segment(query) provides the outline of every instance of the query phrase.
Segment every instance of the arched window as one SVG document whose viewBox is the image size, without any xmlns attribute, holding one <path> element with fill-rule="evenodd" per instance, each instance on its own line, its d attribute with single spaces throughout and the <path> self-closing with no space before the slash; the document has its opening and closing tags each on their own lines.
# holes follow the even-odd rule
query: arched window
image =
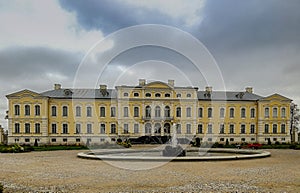
<svg viewBox="0 0 300 193">
<path fill-rule="evenodd" d="M 57 110 L 56 106 L 52 106 L 51 109 L 52 113 L 51 111 L 52 116 L 57 116 Z"/>
<path fill-rule="evenodd" d="M 225 110 L 222 106 L 222 108 L 220 108 L 220 118 L 224 118 L 225 116 Z"/>
<path fill-rule="evenodd" d="M 189 92 L 186 96 L 187 98 L 191 98 L 191 94 Z"/>
<path fill-rule="evenodd" d="M 40 116 L 40 106 L 39 105 L 35 105 L 35 114 L 36 116 Z"/>
<path fill-rule="evenodd" d="M 161 97 L 161 94 L 160 93 L 156 93 L 155 96 L 156 97 Z"/>
<path fill-rule="evenodd" d="M 179 93 L 175 96 L 177 96 L 177 98 L 181 98 L 181 94 Z"/>
<path fill-rule="evenodd" d="M 134 95 L 134 97 L 139 97 L 139 93 L 135 92 Z"/>
<path fill-rule="evenodd" d="M 152 117 L 151 116 L 151 107 L 150 106 L 146 106 L 145 112 L 145 116 L 148 118 Z"/>
<path fill-rule="evenodd" d="M 25 123 L 25 133 L 30 133 L 30 123 Z"/>
<path fill-rule="evenodd" d="M 20 133 L 20 124 L 19 123 L 15 123 L 15 133 Z"/>
<path fill-rule="evenodd" d="M 126 92 L 124 93 L 123 94 L 124 97 L 128 97 L 130 95 Z"/>
<path fill-rule="evenodd" d="M 134 117 L 139 117 L 139 107 L 134 107 Z"/>
<path fill-rule="evenodd" d="M 176 117 L 181 117 L 181 107 L 177 107 L 176 110 Z"/>
<path fill-rule="evenodd" d="M 176 133 L 181 134 L 181 124 L 176 124 Z"/>
<path fill-rule="evenodd" d="M 111 134 L 116 134 L 116 124 L 111 124 Z"/>
<path fill-rule="evenodd" d="M 171 94 L 167 93 L 166 92 L 165 97 L 169 98 L 171 96 L 169 95 Z"/>
<path fill-rule="evenodd" d="M 234 108 L 230 108 L 230 116 L 229 114 L 230 118 L 234 118 Z"/>
<path fill-rule="evenodd" d="M 164 116 L 166 117 L 170 117 L 170 107 L 168 106 L 166 106 L 164 110 Z"/>
<path fill-rule="evenodd" d="M 202 118 L 203 116 L 203 108 L 201 107 L 199 108 L 198 109 L 198 117 Z"/>
<path fill-rule="evenodd" d="M 40 123 L 36 123 L 35 126 L 35 133 L 39 134 L 40 132 Z"/>
<path fill-rule="evenodd" d="M 151 134 L 151 127 L 152 127 L 150 123 L 146 123 L 145 126 L 145 134 L 149 134 L 147 135 Z"/>
<path fill-rule="evenodd" d="M 286 117 L 286 108 L 284 106 L 281 110 L 281 117 L 284 117 L 282 118 Z"/>
<path fill-rule="evenodd" d="M 191 117 L 191 107 L 187 107 L 186 110 L 186 117 Z"/>
<path fill-rule="evenodd" d="M 273 116 L 275 119 L 278 115 L 278 109 L 279 108 L 275 107 L 273 109 Z"/>
<path fill-rule="evenodd" d="M 100 107 L 100 117 L 105 117 L 106 116 L 105 113 L 106 115 L 105 111 L 105 107 Z"/>
<path fill-rule="evenodd" d="M 20 105 L 15 105 L 14 107 L 15 115 L 20 115 Z"/>
<path fill-rule="evenodd" d="M 82 107 L 78 106 L 76 108 L 76 116 L 79 117 L 81 116 L 81 108 Z"/>
<path fill-rule="evenodd" d="M 254 118 L 255 116 L 255 109 L 253 108 L 251 108 L 250 113 L 251 118 Z"/>
<path fill-rule="evenodd" d="M 269 117 L 269 108 L 267 106 L 265 109 L 265 117 Z"/>
<path fill-rule="evenodd" d="M 87 107 L 86 110 L 86 116 L 88 117 L 92 117 L 92 107 Z"/>
<path fill-rule="evenodd" d="M 247 109 L 243 108 L 241 110 L 241 117 L 244 118 L 246 117 L 246 110 Z"/>
<path fill-rule="evenodd" d="M 25 105 L 25 115 L 28 116 L 30 115 L 30 106 L 29 105 Z"/>
<path fill-rule="evenodd" d="M 67 106 L 63 106 L 63 116 L 68 116 L 68 107 Z"/>
<path fill-rule="evenodd" d="M 208 118 L 211 118 L 212 116 L 212 108 L 210 106 L 208 109 Z"/>
<path fill-rule="evenodd" d="M 155 109 L 155 117 L 161 117 L 161 108 L 158 106 L 156 106 Z"/>
<path fill-rule="evenodd" d="M 147 97 L 151 97 L 151 93 L 146 93 L 145 96 Z"/>
<path fill-rule="evenodd" d="M 154 128 L 154 133 L 156 134 L 160 134 L 161 132 L 161 124 L 159 123 L 155 123 Z"/>
</svg>

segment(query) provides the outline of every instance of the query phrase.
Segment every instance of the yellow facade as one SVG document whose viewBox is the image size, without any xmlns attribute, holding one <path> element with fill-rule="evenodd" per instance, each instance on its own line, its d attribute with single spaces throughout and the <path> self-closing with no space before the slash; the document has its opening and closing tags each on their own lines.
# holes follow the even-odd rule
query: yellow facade
<svg viewBox="0 0 300 193">
<path fill-rule="evenodd" d="M 132 139 L 144 136 L 151 136 L 161 139 L 168 139 L 175 131 L 178 138 L 190 140 L 197 137 L 204 141 L 225 143 L 227 140 L 231 143 L 252 142 L 266 143 L 268 141 L 290 142 L 289 128 L 290 124 L 290 99 L 277 94 L 266 97 L 262 97 L 252 93 L 252 89 L 248 88 L 242 92 L 234 92 L 214 91 L 209 87 L 202 91 L 194 87 L 175 87 L 173 79 L 165 83 L 157 81 L 146 84 L 142 78 L 137 86 L 118 86 L 114 89 L 107 89 L 105 85 L 100 85 L 100 89 L 64 89 L 56 83 L 54 90 L 38 93 L 26 90 L 7 95 L 9 103 L 9 134 L 8 143 L 32 144 L 36 142 L 42 144 L 57 144 L 98 143 L 114 141 L 118 138 L 128 138 Z"/>
</svg>

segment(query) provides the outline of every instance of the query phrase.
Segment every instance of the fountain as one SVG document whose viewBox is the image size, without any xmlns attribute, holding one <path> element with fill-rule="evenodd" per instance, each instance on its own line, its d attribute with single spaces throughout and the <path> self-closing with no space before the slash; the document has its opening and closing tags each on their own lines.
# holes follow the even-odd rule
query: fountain
<svg viewBox="0 0 300 193">
<path fill-rule="evenodd" d="M 173 124 L 173 133 L 171 139 L 171 145 L 167 145 L 163 151 L 162 150 L 162 155 L 168 157 L 182 157 L 186 156 L 186 150 L 183 149 L 178 143 L 177 137 L 176 124 Z"/>
</svg>

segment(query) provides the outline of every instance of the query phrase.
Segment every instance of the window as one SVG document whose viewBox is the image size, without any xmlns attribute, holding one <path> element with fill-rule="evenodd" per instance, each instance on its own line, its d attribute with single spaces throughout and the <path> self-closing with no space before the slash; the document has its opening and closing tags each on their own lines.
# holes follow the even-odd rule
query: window
<svg viewBox="0 0 300 193">
<path fill-rule="evenodd" d="M 277 124 L 273 124 L 273 133 L 276 134 L 277 132 Z"/>
<path fill-rule="evenodd" d="M 247 109 L 243 108 L 241 110 L 241 118 L 245 118 L 246 116 L 246 110 Z"/>
<path fill-rule="evenodd" d="M 191 108 L 189 107 L 187 107 L 186 112 L 186 117 L 191 117 Z"/>
<path fill-rule="evenodd" d="M 253 108 L 251 108 L 250 113 L 251 118 L 255 118 L 255 109 Z"/>
<path fill-rule="evenodd" d="M 275 107 L 273 109 L 273 117 L 276 118 L 278 117 L 278 109 L 279 108 Z"/>
<path fill-rule="evenodd" d="M 139 97 L 139 93 L 135 92 L 134 95 L 134 97 Z"/>
<path fill-rule="evenodd" d="M 134 117 L 139 117 L 139 107 L 134 107 Z"/>
<path fill-rule="evenodd" d="M 225 132 L 224 128 L 224 124 L 220 124 L 220 131 L 219 129 L 220 134 L 224 134 Z"/>
<path fill-rule="evenodd" d="M 201 118 L 203 117 L 203 108 L 199 107 L 201 108 L 198 108 L 198 117 Z"/>
<path fill-rule="evenodd" d="M 160 117 L 161 115 L 161 110 L 159 106 L 156 106 L 155 109 L 155 117 Z"/>
<path fill-rule="evenodd" d="M 208 141 L 211 142 L 212 140 L 212 138 L 208 138 Z"/>
<path fill-rule="evenodd" d="M 116 134 L 116 124 L 111 124 L 111 134 Z"/>
<path fill-rule="evenodd" d="M 20 115 L 20 105 L 15 105 L 14 108 L 15 115 Z"/>
<path fill-rule="evenodd" d="M 139 124 L 134 124 L 134 132 L 135 134 L 139 133 Z"/>
<path fill-rule="evenodd" d="M 15 123 L 15 132 L 16 134 L 20 133 L 20 124 L 19 123 Z"/>
<path fill-rule="evenodd" d="M 151 93 L 146 93 L 145 96 L 147 97 L 151 97 Z"/>
<path fill-rule="evenodd" d="M 265 117 L 268 118 L 269 116 L 269 108 L 267 106 L 265 109 Z"/>
<path fill-rule="evenodd" d="M 39 105 L 35 105 L 35 114 L 36 116 L 40 116 L 40 106 Z"/>
<path fill-rule="evenodd" d="M 63 124 L 63 134 L 68 134 L 68 124 Z"/>
<path fill-rule="evenodd" d="M 67 106 L 63 106 L 63 116 L 68 116 L 68 107 Z"/>
<path fill-rule="evenodd" d="M 234 134 L 235 133 L 234 129 L 234 125 L 232 124 L 230 124 L 229 127 L 229 132 L 230 134 Z"/>
<path fill-rule="evenodd" d="M 164 110 L 164 115 L 167 119 L 168 118 L 170 117 L 170 107 L 168 106 L 166 106 Z"/>
<path fill-rule="evenodd" d="M 234 138 L 230 138 L 230 141 L 233 142 L 234 140 Z"/>
<path fill-rule="evenodd" d="M 53 116 L 57 116 L 57 110 L 56 106 L 52 106 L 51 109 L 51 115 Z"/>
<path fill-rule="evenodd" d="M 234 108 L 230 108 L 230 113 L 229 111 L 230 115 L 229 114 L 230 118 L 234 118 Z"/>
<path fill-rule="evenodd" d="M 156 93 L 155 96 L 156 97 L 161 97 L 161 94 L 160 93 Z"/>
<path fill-rule="evenodd" d="M 176 96 L 177 98 L 181 98 L 181 94 L 177 94 Z"/>
<path fill-rule="evenodd" d="M 25 138 L 25 142 L 30 142 L 30 139 L 29 138 Z"/>
<path fill-rule="evenodd" d="M 79 106 L 77 106 L 75 112 L 76 110 L 76 116 L 79 117 L 81 116 L 81 107 Z"/>
<path fill-rule="evenodd" d="M 80 138 L 76 138 L 76 142 L 79 143 L 80 142 Z"/>
<path fill-rule="evenodd" d="M 51 138 L 51 142 L 56 142 L 56 138 Z"/>
<path fill-rule="evenodd" d="M 124 107 L 123 110 L 124 112 L 123 113 L 124 117 L 128 117 L 128 107 Z"/>
<path fill-rule="evenodd" d="M 106 115 L 105 111 L 105 107 L 100 107 L 100 117 L 105 117 L 106 116 L 105 113 Z"/>
<path fill-rule="evenodd" d="M 245 142 L 245 138 L 241 138 L 241 141 L 244 142 Z"/>
<path fill-rule="evenodd" d="M 181 124 L 176 124 L 176 133 L 181 134 Z"/>
<path fill-rule="evenodd" d="M 88 123 L 87 126 L 87 132 L 88 134 L 92 134 L 92 124 Z"/>
<path fill-rule="evenodd" d="M 177 107 L 176 110 L 176 117 L 181 117 L 181 107 Z"/>
<path fill-rule="evenodd" d="M 203 125 L 202 124 L 198 124 L 197 134 L 198 132 L 198 134 L 202 134 L 203 132 Z"/>
<path fill-rule="evenodd" d="M 128 124 L 125 123 L 123 128 L 123 132 L 124 134 L 128 134 L 129 132 L 129 128 Z"/>
<path fill-rule="evenodd" d="M 168 94 L 167 92 L 165 95 L 166 98 L 169 98 L 170 96 L 169 92 Z"/>
<path fill-rule="evenodd" d="M 285 138 L 281 138 L 281 141 L 285 141 Z"/>
<path fill-rule="evenodd" d="M 77 123 L 75 126 L 75 130 L 76 128 L 75 132 L 76 134 L 80 134 L 81 132 L 81 124 Z"/>
<path fill-rule="evenodd" d="M 285 124 L 281 124 L 281 133 L 284 134 L 286 133 L 286 125 Z"/>
<path fill-rule="evenodd" d="M 28 116 L 30 115 L 30 106 L 29 105 L 25 105 L 25 115 Z"/>
<path fill-rule="evenodd" d="M 225 110 L 222 106 L 222 108 L 220 108 L 220 118 L 224 118 L 225 116 Z"/>
<path fill-rule="evenodd" d="M 67 142 L 68 141 L 67 138 L 63 138 L 63 142 Z"/>
<path fill-rule="evenodd" d="M 105 134 L 105 125 L 106 124 L 102 123 L 100 125 L 100 132 L 101 134 Z"/>
<path fill-rule="evenodd" d="M 284 118 L 286 117 L 286 108 L 284 106 L 281 110 L 281 117 Z"/>
<path fill-rule="evenodd" d="M 56 134 L 57 132 L 57 125 L 53 123 L 51 126 L 52 134 Z"/>
<path fill-rule="evenodd" d="M 159 133 L 160 135 L 161 131 L 161 124 L 159 123 L 155 123 L 154 128 L 154 133 L 157 134 Z"/>
<path fill-rule="evenodd" d="M 148 119 L 149 118 L 151 117 L 151 107 L 150 106 L 146 106 L 145 115 Z"/>
<path fill-rule="evenodd" d="M 252 124 L 250 126 L 250 132 L 251 134 L 255 134 L 255 126 L 256 125 Z"/>
<path fill-rule="evenodd" d="M 116 107 L 111 107 L 111 117 L 115 117 L 116 115 Z"/>
<path fill-rule="evenodd" d="M 40 133 L 40 123 L 36 123 L 35 126 L 35 133 L 38 134 Z"/>
<path fill-rule="evenodd" d="M 212 118 L 212 108 L 210 106 L 208 109 L 208 118 Z"/>
<path fill-rule="evenodd" d="M 269 133 L 269 124 L 265 124 L 264 128 L 265 132 L 263 133 L 267 133 L 265 134 Z"/>
<path fill-rule="evenodd" d="M 212 124 L 208 124 L 208 128 L 207 132 L 208 134 L 212 134 Z"/>
<path fill-rule="evenodd" d="M 30 133 L 30 124 L 29 123 L 25 123 L 25 133 Z"/>
<path fill-rule="evenodd" d="M 220 138 L 220 141 L 223 142 L 224 142 L 225 139 L 224 138 Z"/>
<path fill-rule="evenodd" d="M 86 116 L 88 117 L 92 117 L 92 107 L 87 107 L 86 110 Z"/>
<path fill-rule="evenodd" d="M 241 129 L 240 133 L 243 134 L 247 133 L 246 132 L 246 128 L 245 124 L 241 124 L 241 128 L 239 129 Z"/>
<path fill-rule="evenodd" d="M 124 93 L 123 94 L 124 97 L 128 97 L 130 95 L 126 92 Z"/>
<path fill-rule="evenodd" d="M 191 134 L 192 133 L 191 130 L 191 124 L 187 124 L 186 127 L 186 132 L 187 134 Z"/>
<path fill-rule="evenodd" d="M 191 94 L 189 92 L 186 96 L 187 98 L 191 98 Z"/>
<path fill-rule="evenodd" d="M 251 138 L 251 141 L 255 141 L 255 138 Z"/>
<path fill-rule="evenodd" d="M 151 134 L 151 124 L 150 123 L 146 123 L 145 128 L 145 134 Z"/>
</svg>

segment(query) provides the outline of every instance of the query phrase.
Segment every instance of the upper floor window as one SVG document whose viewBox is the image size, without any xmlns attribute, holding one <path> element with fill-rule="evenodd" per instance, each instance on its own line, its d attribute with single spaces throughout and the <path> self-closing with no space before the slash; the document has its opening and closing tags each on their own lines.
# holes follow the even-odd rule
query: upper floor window
<svg viewBox="0 0 300 193">
<path fill-rule="evenodd" d="M 35 133 L 38 134 L 40 133 L 40 123 L 36 123 L 35 126 Z"/>
<path fill-rule="evenodd" d="M 252 124 L 250 126 L 250 133 L 253 134 L 255 133 L 255 126 L 256 125 Z"/>
<path fill-rule="evenodd" d="M 286 117 L 286 108 L 284 107 L 282 108 L 281 109 L 281 116 L 282 118 Z"/>
<path fill-rule="evenodd" d="M 128 107 L 124 107 L 123 110 L 124 111 L 123 114 L 124 117 L 128 117 L 129 116 Z"/>
<path fill-rule="evenodd" d="M 170 95 L 171 94 L 167 93 L 166 92 L 165 97 L 169 98 L 167 97 L 170 97 Z"/>
<path fill-rule="evenodd" d="M 269 117 L 269 108 L 267 106 L 265 109 L 265 117 Z"/>
<path fill-rule="evenodd" d="M 176 124 L 176 133 L 181 134 L 181 124 Z"/>
<path fill-rule="evenodd" d="M 286 125 L 285 124 L 281 124 L 281 133 L 284 134 L 286 133 Z"/>
<path fill-rule="evenodd" d="M 212 116 L 212 108 L 210 106 L 208 109 L 208 118 L 211 118 Z"/>
<path fill-rule="evenodd" d="M 52 106 L 51 109 L 51 115 L 53 116 L 57 116 L 57 110 L 56 106 Z"/>
<path fill-rule="evenodd" d="M 244 134 L 246 133 L 246 125 L 245 124 L 241 124 L 241 132 L 239 133 Z"/>
<path fill-rule="evenodd" d="M 241 110 L 241 118 L 245 118 L 246 116 L 246 110 L 247 109 L 243 108 Z"/>
<path fill-rule="evenodd" d="M 52 134 L 56 134 L 57 132 L 57 126 L 54 122 L 51 126 L 51 130 Z"/>
<path fill-rule="evenodd" d="M 125 123 L 123 129 L 124 134 L 128 134 L 129 132 L 129 127 L 127 123 Z"/>
<path fill-rule="evenodd" d="M 139 93 L 135 92 L 134 95 L 134 97 L 139 97 Z"/>
<path fill-rule="evenodd" d="M 187 107 L 186 110 L 186 117 L 191 117 L 191 107 Z"/>
<path fill-rule="evenodd" d="M 253 108 L 251 108 L 250 113 L 250 117 L 253 118 L 255 117 L 255 109 Z"/>
<path fill-rule="evenodd" d="M 278 117 L 278 109 L 279 108 L 275 107 L 273 109 L 273 116 L 274 118 Z"/>
<path fill-rule="evenodd" d="M 88 123 L 87 126 L 87 132 L 88 134 L 92 134 L 92 124 Z"/>
<path fill-rule="evenodd" d="M 264 133 L 269 133 L 269 124 L 265 124 L 264 129 L 265 130 Z"/>
<path fill-rule="evenodd" d="M 276 134 L 277 132 L 277 124 L 273 124 L 273 133 Z"/>
<path fill-rule="evenodd" d="M 81 115 L 81 107 L 80 106 L 76 106 L 75 111 L 75 115 L 76 117 L 80 117 Z"/>
<path fill-rule="evenodd" d="M 25 123 L 25 133 L 30 133 L 30 123 Z"/>
<path fill-rule="evenodd" d="M 230 124 L 229 127 L 229 132 L 230 134 L 234 134 L 235 133 L 234 129 L 234 125 L 232 124 Z"/>
<path fill-rule="evenodd" d="M 75 126 L 75 130 L 76 128 L 75 132 L 76 134 L 80 134 L 81 132 L 81 124 L 77 123 Z"/>
<path fill-rule="evenodd" d="M 229 113 L 230 118 L 234 118 L 234 108 L 230 108 Z"/>
<path fill-rule="evenodd" d="M 35 105 L 35 114 L 36 116 L 40 116 L 40 106 L 39 105 Z"/>
<path fill-rule="evenodd" d="M 158 106 L 156 106 L 155 109 L 155 117 L 160 117 L 161 115 L 161 108 Z"/>
<path fill-rule="evenodd" d="M 147 97 L 151 97 L 151 93 L 146 93 L 145 96 Z"/>
<path fill-rule="evenodd" d="M 192 133 L 191 128 L 191 124 L 187 124 L 186 127 L 186 132 L 187 134 L 191 134 Z"/>
<path fill-rule="evenodd" d="M 63 106 L 63 116 L 68 116 L 68 107 L 67 106 Z"/>
<path fill-rule="evenodd" d="M 224 118 L 225 116 L 225 110 L 222 106 L 222 108 L 220 108 L 220 118 Z"/>
<path fill-rule="evenodd" d="M 111 117 L 115 117 L 116 115 L 116 107 L 111 107 Z"/>
<path fill-rule="evenodd" d="M 160 93 L 156 93 L 155 96 L 156 97 L 161 97 L 161 94 Z"/>
<path fill-rule="evenodd" d="M 176 96 L 177 98 L 181 98 L 181 94 L 179 92 Z"/>
<path fill-rule="evenodd" d="M 124 97 L 128 97 L 130 95 L 126 92 L 124 93 L 123 94 Z"/>
<path fill-rule="evenodd" d="M 134 117 L 139 117 L 139 107 L 134 107 Z"/>
<path fill-rule="evenodd" d="M 191 98 L 191 94 L 189 92 L 186 96 L 187 98 Z"/>
<path fill-rule="evenodd" d="M 68 134 L 68 124 L 63 124 L 63 134 Z"/>
<path fill-rule="evenodd" d="M 14 105 L 14 111 L 15 115 L 20 115 L 20 105 Z"/>
<path fill-rule="evenodd" d="M 208 128 L 207 132 L 208 134 L 212 134 L 213 133 L 212 128 L 212 124 L 208 124 Z"/>
<path fill-rule="evenodd" d="M 225 133 L 224 124 L 220 124 L 220 134 L 224 134 Z"/>
<path fill-rule="evenodd" d="M 203 125 L 202 124 L 198 124 L 197 134 L 198 133 L 200 134 L 203 133 Z"/>
<path fill-rule="evenodd" d="M 134 124 L 134 132 L 135 134 L 139 133 L 139 124 Z"/>
<path fill-rule="evenodd" d="M 116 124 L 111 124 L 111 134 L 116 134 Z"/>
<path fill-rule="evenodd" d="M 105 111 L 105 107 L 100 107 L 100 117 L 105 117 L 106 116 L 105 113 L 106 115 Z"/>
<path fill-rule="evenodd" d="M 170 107 L 168 106 L 166 106 L 164 110 L 164 116 L 166 117 L 170 117 Z"/>
<path fill-rule="evenodd" d="M 203 116 L 203 108 L 201 107 L 199 108 L 198 109 L 198 117 L 202 118 Z"/>
<path fill-rule="evenodd" d="M 86 110 L 86 116 L 88 117 L 92 117 L 92 107 L 87 107 Z"/>
<path fill-rule="evenodd" d="M 15 123 L 15 133 L 20 133 L 20 124 L 19 123 Z"/>
<path fill-rule="evenodd" d="M 151 117 L 151 107 L 150 106 L 146 106 L 145 112 L 145 116 L 149 118 Z"/>
<path fill-rule="evenodd" d="M 181 107 L 177 107 L 176 110 L 176 117 L 181 117 Z"/>
<path fill-rule="evenodd" d="M 101 134 L 105 134 L 105 125 L 106 124 L 102 123 L 100 125 L 100 132 Z"/>
<path fill-rule="evenodd" d="M 30 115 L 30 106 L 29 105 L 25 105 L 25 115 L 28 116 Z"/>
</svg>

